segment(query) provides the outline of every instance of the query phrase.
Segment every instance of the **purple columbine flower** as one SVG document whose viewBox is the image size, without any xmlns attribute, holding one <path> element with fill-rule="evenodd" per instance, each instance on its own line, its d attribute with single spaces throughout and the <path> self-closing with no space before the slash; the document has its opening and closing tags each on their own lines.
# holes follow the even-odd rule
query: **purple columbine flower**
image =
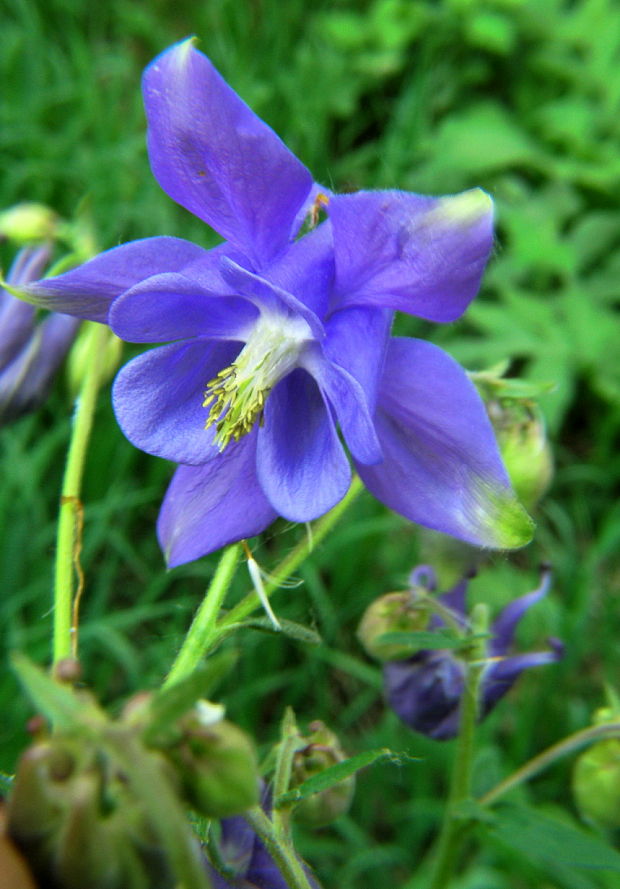
<svg viewBox="0 0 620 889">
<path fill-rule="evenodd" d="M 169 236 L 132 242 L 105 252 L 76 270 L 27 288 L 21 295 L 35 303 L 107 323 L 124 341 L 165 344 L 132 360 L 118 375 L 113 394 L 115 413 L 126 436 L 141 450 L 180 463 L 165 497 L 158 524 L 159 539 L 171 567 L 262 531 L 279 515 L 296 522 L 312 521 L 338 503 L 349 487 L 351 471 L 337 427 L 367 488 L 385 504 L 411 520 L 482 546 L 509 548 L 528 542 L 532 524 L 514 497 L 484 407 L 467 375 L 451 357 L 426 341 L 389 337 L 394 309 L 440 323 L 458 319 L 476 293 L 493 243 L 491 198 L 479 189 L 438 199 L 394 190 L 334 195 L 314 183 L 308 170 L 239 98 L 190 39 L 169 48 L 146 69 L 143 82 L 151 166 L 160 186 L 178 203 L 213 227 L 227 240 L 211 251 Z M 327 220 L 312 228 L 322 207 Z M 311 230 L 300 236 L 302 225 L 310 220 Z"/>
<path fill-rule="evenodd" d="M 80 321 L 74 317 L 53 313 L 39 323 L 36 308 L 17 299 L 4 289 L 0 287 L 0 425 L 6 424 L 39 407 L 46 399 L 54 377 L 74 340 Z M 42 246 L 21 249 L 8 273 L 7 282 L 12 287 L 21 287 L 40 277 L 49 258 L 49 248 Z"/>
<path fill-rule="evenodd" d="M 385 663 L 383 670 L 387 700 L 400 719 L 413 729 L 434 739 L 443 740 L 455 737 L 458 733 L 460 704 L 465 682 L 465 665 L 454 652 L 446 649 L 422 651 L 407 659 Z M 484 718 L 510 689 L 523 671 L 529 668 L 554 662 L 561 658 L 563 651 L 562 643 L 555 639 L 548 640 L 552 650 L 509 655 L 517 625 L 528 609 L 547 594 L 551 576 L 549 568 L 543 568 L 541 582 L 537 589 L 511 602 L 500 614 L 491 627 L 486 649 L 488 660 L 481 679 L 479 708 L 479 719 Z M 451 611 L 454 619 L 464 627 L 467 623 L 465 601 L 468 581 L 464 579 L 448 592 L 438 597 L 440 603 Z M 420 566 L 412 572 L 411 580 L 412 586 L 426 585 L 431 590 L 434 586 L 434 574 L 428 566 Z M 437 628 L 444 625 L 441 619 L 434 617 L 430 628 Z"/>
</svg>

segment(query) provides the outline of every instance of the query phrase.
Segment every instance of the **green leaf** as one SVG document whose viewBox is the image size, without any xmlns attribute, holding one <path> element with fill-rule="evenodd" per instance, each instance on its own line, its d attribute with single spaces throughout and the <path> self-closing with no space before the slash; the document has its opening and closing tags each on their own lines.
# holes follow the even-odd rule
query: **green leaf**
<svg viewBox="0 0 620 889">
<path fill-rule="evenodd" d="M 471 636 L 466 640 L 462 637 L 458 637 L 450 633 L 438 631 L 434 632 L 428 631 L 394 631 L 382 634 L 376 641 L 381 645 L 392 645 L 409 648 L 413 651 L 433 649 L 458 649 L 470 644 Z"/>
<path fill-rule="evenodd" d="M 175 722 L 192 708 L 200 698 L 206 697 L 232 669 L 237 659 L 237 653 L 231 649 L 212 656 L 188 676 L 181 680 L 156 692 L 150 702 L 149 709 L 149 724 L 144 733 L 145 743 L 156 743 L 164 736 L 168 735 Z"/>
<path fill-rule="evenodd" d="M 274 806 L 278 808 L 295 803 L 311 795 L 328 789 L 353 775 L 358 771 L 372 764 L 385 760 L 400 765 L 403 761 L 412 762 L 418 759 L 405 753 L 399 753 L 383 748 L 361 753 L 326 769 L 303 782 L 295 788 L 280 796 L 274 801 Z"/>
<path fill-rule="evenodd" d="M 84 695 L 78 695 L 68 685 L 60 683 L 24 656 L 16 652 L 11 659 L 13 668 L 37 710 L 50 720 L 55 727 L 65 729 L 73 729 L 88 722 L 89 717 L 98 723 L 104 721 L 105 717 L 93 701 L 87 700 Z"/>
<path fill-rule="evenodd" d="M 279 619 L 281 630 L 276 629 L 271 620 L 266 618 L 256 618 L 234 624 L 226 629 L 230 631 L 245 628 L 254 629 L 269 633 L 273 635 L 284 635 L 295 640 L 306 644 L 317 645 L 322 644 L 322 640 L 319 634 L 314 630 L 306 626 L 290 620 L 284 619 Z"/>
<path fill-rule="evenodd" d="M 512 806 L 503 806 L 497 809 L 497 818 L 490 830 L 491 835 L 530 859 L 553 866 L 558 865 L 570 868 L 582 868 L 588 870 L 604 870 L 620 873 L 620 854 L 597 837 L 574 825 L 553 819 L 531 808 Z"/>
</svg>

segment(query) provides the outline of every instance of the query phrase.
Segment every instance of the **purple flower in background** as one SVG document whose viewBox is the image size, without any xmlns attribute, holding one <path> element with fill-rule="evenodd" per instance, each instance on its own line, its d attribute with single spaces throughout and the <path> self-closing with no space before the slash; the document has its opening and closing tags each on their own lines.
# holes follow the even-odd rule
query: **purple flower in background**
<svg viewBox="0 0 620 889">
<path fill-rule="evenodd" d="M 308 170 L 229 87 L 189 39 L 165 51 L 146 70 L 143 82 L 151 166 L 160 185 L 173 199 L 219 232 L 227 241 L 211 251 L 169 236 L 135 241 L 107 251 L 74 271 L 25 289 L 24 297 L 36 303 L 109 324 L 118 336 L 130 342 L 164 344 L 134 359 L 117 376 L 113 396 L 117 419 L 130 441 L 147 452 L 179 463 L 159 515 L 158 534 L 169 564 L 175 566 L 262 531 L 279 515 L 298 523 L 313 520 L 338 503 L 349 487 L 351 470 L 337 427 L 367 488 L 388 506 L 409 519 L 482 546 L 505 548 L 527 543 L 532 524 L 514 497 L 482 401 L 462 368 L 442 350 L 424 341 L 389 337 L 394 309 L 440 323 L 458 319 L 476 294 L 492 245 L 492 203 L 479 188 L 455 196 L 432 198 L 393 190 L 334 196 L 314 183 Z M 303 222 L 315 223 L 321 207 L 328 219 L 301 236 Z"/>
<path fill-rule="evenodd" d="M 17 299 L 4 289 L 0 288 L 0 425 L 6 424 L 35 409 L 42 404 L 47 397 L 55 374 L 73 343 L 80 321 L 74 317 L 53 313 L 39 323 L 36 308 Z M 10 286 L 21 287 L 40 277 L 49 258 L 49 249 L 45 247 L 22 248 L 8 273 L 7 282 Z"/>
<path fill-rule="evenodd" d="M 384 665 L 384 678 L 387 700 L 400 719 L 416 731 L 438 740 L 453 738 L 458 733 L 460 702 L 465 682 L 465 665 L 454 652 L 446 649 L 421 651 L 406 660 L 392 661 Z M 479 718 L 484 718 L 510 689 L 523 671 L 529 668 L 554 662 L 562 658 L 563 646 L 558 640 L 550 639 L 551 651 L 509 655 L 517 625 L 528 609 L 547 594 L 550 583 L 550 570 L 544 567 L 540 585 L 537 589 L 511 602 L 500 614 L 491 627 L 489 639 L 486 646 L 488 661 L 482 676 L 480 691 Z M 463 626 L 467 624 L 465 602 L 468 581 L 463 580 L 450 591 L 438 597 L 440 604 L 450 609 L 455 620 Z M 426 584 L 432 587 L 433 571 L 426 566 L 420 566 L 412 572 L 411 586 L 422 585 L 426 575 Z M 435 616 L 430 627 L 438 628 L 445 623 Z"/>
</svg>

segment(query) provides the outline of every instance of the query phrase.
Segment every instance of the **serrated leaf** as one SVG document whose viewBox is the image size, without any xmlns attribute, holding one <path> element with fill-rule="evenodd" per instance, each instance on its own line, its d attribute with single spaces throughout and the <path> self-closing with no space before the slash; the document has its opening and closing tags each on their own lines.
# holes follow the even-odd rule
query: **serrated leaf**
<svg viewBox="0 0 620 889">
<path fill-rule="evenodd" d="M 589 870 L 604 870 L 620 873 L 620 854 L 597 837 L 576 826 L 555 820 L 531 808 L 512 806 L 503 806 L 497 810 L 497 817 L 494 824 L 490 829 L 492 835 L 499 840 L 530 859 L 549 864 Z"/>
<path fill-rule="evenodd" d="M 83 696 L 78 696 L 70 687 L 57 681 L 23 655 L 15 653 L 11 659 L 13 668 L 38 712 L 42 713 L 56 728 L 72 729 L 85 724 L 89 717 L 99 721 L 106 718 L 93 702 L 87 702 Z"/>
<path fill-rule="evenodd" d="M 231 649 L 212 656 L 189 675 L 175 683 L 161 689 L 154 694 L 149 706 L 149 723 L 144 733 L 144 738 L 147 743 L 156 743 L 156 739 L 168 734 L 175 722 L 192 708 L 200 698 L 206 697 L 232 669 L 237 659 L 237 653 Z"/>
<path fill-rule="evenodd" d="M 282 795 L 273 803 L 278 808 L 298 802 L 309 796 L 326 790 L 355 774 L 359 770 L 375 763 L 386 760 L 399 765 L 404 761 L 412 762 L 418 759 L 405 753 L 398 753 L 384 748 L 364 752 L 328 768 L 318 774 L 311 777 L 293 789 Z"/>
</svg>

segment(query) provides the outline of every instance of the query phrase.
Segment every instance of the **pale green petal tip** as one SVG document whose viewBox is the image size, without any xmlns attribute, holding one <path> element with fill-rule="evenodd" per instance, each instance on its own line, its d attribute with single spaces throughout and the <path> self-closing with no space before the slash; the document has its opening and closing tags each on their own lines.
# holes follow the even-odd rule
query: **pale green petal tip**
<svg viewBox="0 0 620 889">
<path fill-rule="evenodd" d="M 470 506 L 471 511 L 469 517 L 477 528 L 479 544 L 490 548 L 505 550 L 523 547 L 531 541 L 535 528 L 535 524 L 509 487 L 499 486 L 479 477 L 470 490 L 473 496 Z"/>
<path fill-rule="evenodd" d="M 496 547 L 500 549 L 516 549 L 524 546 L 532 540 L 535 529 L 535 523 L 518 501 L 514 497 L 504 501 L 493 528 L 497 540 Z"/>
<path fill-rule="evenodd" d="M 480 188 L 475 188 L 459 194 L 439 199 L 438 205 L 432 212 L 438 218 L 448 224 L 461 226 L 466 228 L 475 224 L 485 216 L 492 218 L 493 210 L 493 202 L 490 196 Z"/>
<path fill-rule="evenodd" d="M 198 42 L 198 36 L 192 35 L 183 41 L 177 44 L 174 50 L 177 64 L 181 67 L 185 65 L 196 46 Z"/>
<path fill-rule="evenodd" d="M 44 304 L 36 301 L 28 291 L 23 290 L 8 283 L 0 274 L 0 288 L 3 289 L 12 296 L 25 302 L 35 305 L 40 305 Z"/>
</svg>

